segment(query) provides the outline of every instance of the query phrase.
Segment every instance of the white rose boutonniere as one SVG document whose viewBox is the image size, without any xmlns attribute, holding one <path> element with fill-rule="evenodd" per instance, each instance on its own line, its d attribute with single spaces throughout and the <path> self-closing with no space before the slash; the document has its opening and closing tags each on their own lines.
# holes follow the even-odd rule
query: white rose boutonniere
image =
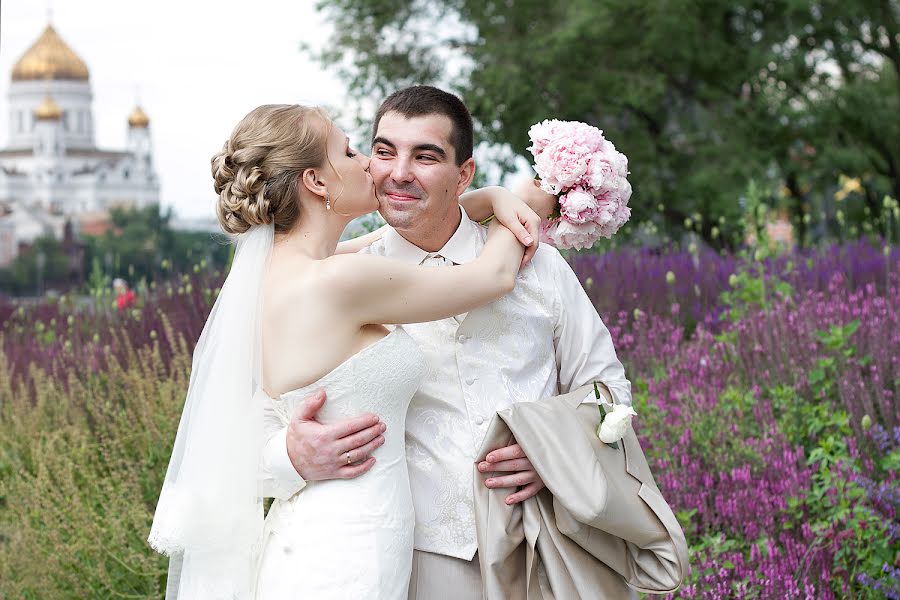
<svg viewBox="0 0 900 600">
<path fill-rule="evenodd" d="M 632 407 L 619 404 L 615 404 L 610 412 L 605 412 L 602 406 L 598 407 L 601 414 L 601 421 L 597 430 L 597 434 L 600 440 L 609 446 L 614 449 L 618 449 L 617 440 L 623 438 L 633 418 L 637 414 Z M 601 398 L 599 391 L 594 382 L 595 395 L 597 399 Z"/>
</svg>

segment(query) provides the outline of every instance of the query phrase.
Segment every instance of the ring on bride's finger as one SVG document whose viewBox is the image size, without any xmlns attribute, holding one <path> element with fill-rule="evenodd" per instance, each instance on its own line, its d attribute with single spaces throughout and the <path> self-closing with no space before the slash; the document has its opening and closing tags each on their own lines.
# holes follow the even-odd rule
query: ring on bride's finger
<svg viewBox="0 0 900 600">
<path fill-rule="evenodd" d="M 346 452 L 347 465 L 350 465 L 352 461 L 351 462 L 350 451 Z"/>
</svg>

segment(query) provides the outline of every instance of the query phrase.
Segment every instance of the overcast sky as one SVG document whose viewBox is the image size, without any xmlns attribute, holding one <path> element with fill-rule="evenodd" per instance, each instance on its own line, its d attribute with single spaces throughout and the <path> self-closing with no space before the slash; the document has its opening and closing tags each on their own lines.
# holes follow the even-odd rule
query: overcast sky
<svg viewBox="0 0 900 600">
<path fill-rule="evenodd" d="M 257 0 L 252 2 L 229 0 L 164 0 L 136 2 L 132 0 L 56 0 L 51 3 L 53 27 L 89 67 L 94 99 L 95 137 L 100 148 L 124 148 L 128 114 L 135 104 L 138 87 L 141 104 L 150 118 L 156 168 L 161 179 L 161 201 L 164 206 L 173 206 L 180 217 L 213 216 L 214 199 L 208 158 L 219 149 L 238 120 L 258 104 L 275 103 L 340 104 L 345 88 L 299 51 L 301 41 L 316 46 L 325 42 L 329 29 L 313 8 L 313 0 Z M 1 0 L 0 5 L 0 145 L 8 139 L 7 95 L 13 65 L 39 36 L 47 22 L 47 0 Z"/>
</svg>

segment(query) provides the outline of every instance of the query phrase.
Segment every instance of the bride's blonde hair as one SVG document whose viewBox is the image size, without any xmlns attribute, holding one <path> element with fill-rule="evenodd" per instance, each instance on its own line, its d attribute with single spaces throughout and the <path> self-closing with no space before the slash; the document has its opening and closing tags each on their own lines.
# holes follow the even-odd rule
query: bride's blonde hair
<svg viewBox="0 0 900 600">
<path fill-rule="evenodd" d="M 211 167 L 215 191 L 219 196 L 216 206 L 218 220 L 225 231 L 232 234 L 241 234 L 254 225 L 274 223 L 276 232 L 287 232 L 293 227 L 299 217 L 298 190 L 299 177 L 307 169 L 323 166 L 327 158 L 327 139 L 331 121 L 321 108 L 296 105 L 263 105 L 253 110 L 240 121 L 221 150 L 211 158 Z"/>
</svg>

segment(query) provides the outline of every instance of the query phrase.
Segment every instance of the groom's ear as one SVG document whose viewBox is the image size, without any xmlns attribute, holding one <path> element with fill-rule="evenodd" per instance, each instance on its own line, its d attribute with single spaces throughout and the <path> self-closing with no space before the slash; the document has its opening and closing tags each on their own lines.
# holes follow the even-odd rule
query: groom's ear
<svg viewBox="0 0 900 600">
<path fill-rule="evenodd" d="M 310 168 L 303 171 L 303 172 L 300 176 L 301 184 L 314 194 L 324 198 L 327 193 L 327 188 L 326 183 L 321 176 L 317 169 Z"/>
<path fill-rule="evenodd" d="M 473 180 L 476 168 L 474 158 L 468 158 L 459 168 L 459 179 L 457 191 L 457 196 L 462 195 L 469 186 Z"/>
</svg>

